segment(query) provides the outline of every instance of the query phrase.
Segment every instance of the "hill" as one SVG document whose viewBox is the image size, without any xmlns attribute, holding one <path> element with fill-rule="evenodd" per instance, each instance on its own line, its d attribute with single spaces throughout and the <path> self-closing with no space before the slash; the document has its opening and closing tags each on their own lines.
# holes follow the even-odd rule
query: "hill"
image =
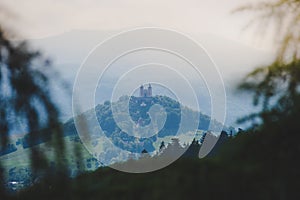
<svg viewBox="0 0 300 200">
<path fill-rule="evenodd" d="M 145 149 L 148 153 L 153 153 L 157 152 L 162 141 L 169 143 L 174 136 L 178 137 L 182 144 L 190 144 L 195 137 L 200 138 L 203 132 L 208 131 L 210 126 L 212 132 L 223 129 L 228 132 L 234 132 L 234 128 L 223 127 L 221 123 L 212 119 L 208 116 L 184 106 L 172 98 L 165 96 L 158 96 L 147 98 L 133 97 L 123 96 L 116 102 L 111 103 L 107 101 L 103 104 L 97 105 L 94 110 L 90 110 L 77 117 L 78 123 L 86 121 L 88 128 L 90 140 L 86 142 L 95 157 L 95 154 L 99 160 L 106 165 L 125 160 L 133 153 L 140 153 Z M 74 119 L 70 119 L 64 126 L 66 131 L 65 134 L 70 135 L 74 134 Z M 125 109 L 128 101 L 129 103 L 129 117 L 127 117 L 128 110 Z M 94 111 L 98 120 L 92 120 Z M 117 114 L 113 114 L 112 107 L 116 110 Z M 182 121 L 184 117 L 189 120 Z M 97 128 L 100 124 L 101 130 Z M 197 120 L 199 124 L 195 126 Z M 153 109 L 156 105 L 157 107 Z"/>
<path fill-rule="evenodd" d="M 174 136 L 178 136 L 181 147 L 191 143 L 194 138 L 200 139 L 203 133 L 208 131 L 209 124 L 213 124 L 209 127 L 218 128 L 223 127 L 221 123 L 211 120 L 209 116 L 199 113 L 181 105 L 173 99 L 165 96 L 157 96 L 149 98 L 144 98 L 123 96 L 116 102 L 106 102 L 95 107 L 97 118 L 97 123 L 89 123 L 90 137 L 93 148 L 97 149 L 97 154 L 87 150 L 83 144 L 77 132 L 75 125 L 74 118 L 70 119 L 63 125 L 64 133 L 64 141 L 66 148 L 66 159 L 68 164 L 69 176 L 74 177 L 81 171 L 94 170 L 101 166 L 105 166 L 128 160 L 133 153 L 141 154 L 144 149 L 152 155 L 156 155 L 163 141 L 166 145 L 171 143 Z M 30 180 L 30 170 L 29 149 L 37 146 L 44 149 L 47 155 L 51 157 L 53 151 L 46 146 L 51 139 L 50 135 L 44 135 L 43 131 L 50 134 L 52 130 L 41 130 L 42 137 L 35 143 L 30 146 L 28 142 L 28 135 L 15 139 L 8 150 L 12 151 L 3 152 L 4 155 L 0 157 L 4 164 L 8 175 L 8 182 L 22 183 L 20 187 L 30 185 L 33 180 Z M 122 117 L 127 113 L 121 109 L 117 116 L 112 116 L 111 104 L 115 104 L 116 108 L 123 108 L 125 103 L 129 100 L 129 114 L 133 122 L 134 128 L 130 123 L 126 117 Z M 181 120 L 181 114 L 188 115 L 190 120 L 191 126 L 187 125 L 178 132 Z M 197 115 L 199 121 L 197 135 L 191 129 L 193 121 L 197 121 Z M 128 130 L 131 130 L 133 134 L 129 134 L 120 128 L 115 121 L 115 118 L 119 118 L 119 123 Z M 156 105 L 160 105 L 159 109 L 163 109 L 165 113 L 158 109 L 154 118 L 150 110 Z M 82 114 L 86 119 L 90 119 L 94 110 L 89 110 Z M 99 127 L 100 124 L 104 134 L 97 132 L 95 127 Z M 139 130 L 146 136 L 151 135 L 150 137 L 138 137 Z M 82 154 L 79 162 L 76 157 L 79 150 Z M 233 128 L 224 128 L 228 131 L 233 131 Z M 114 144 L 111 146 L 107 139 L 107 138 Z M 148 127 L 145 131 L 142 127 Z"/>
</svg>

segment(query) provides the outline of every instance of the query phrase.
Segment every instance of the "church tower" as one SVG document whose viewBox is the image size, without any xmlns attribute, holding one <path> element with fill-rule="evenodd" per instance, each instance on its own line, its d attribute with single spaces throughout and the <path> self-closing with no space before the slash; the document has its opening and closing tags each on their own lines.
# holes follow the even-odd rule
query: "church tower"
<svg viewBox="0 0 300 200">
<path fill-rule="evenodd" d="M 152 97 L 152 88 L 151 84 L 149 84 L 147 89 L 146 85 L 145 88 L 142 84 L 140 87 L 140 97 Z"/>
<path fill-rule="evenodd" d="M 142 84 L 140 87 L 140 97 L 143 97 L 144 95 L 144 88 Z"/>
<path fill-rule="evenodd" d="M 149 84 L 148 89 L 148 97 L 152 97 L 152 88 L 151 84 Z"/>
</svg>

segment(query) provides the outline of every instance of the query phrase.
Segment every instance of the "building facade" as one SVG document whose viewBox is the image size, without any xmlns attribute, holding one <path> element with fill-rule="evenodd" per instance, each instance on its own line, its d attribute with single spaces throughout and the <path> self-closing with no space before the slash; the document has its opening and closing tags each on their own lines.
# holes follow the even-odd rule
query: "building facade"
<svg viewBox="0 0 300 200">
<path fill-rule="evenodd" d="M 152 97 L 152 87 L 150 83 L 148 86 L 148 88 L 147 88 L 142 85 L 140 87 L 140 97 Z"/>
</svg>

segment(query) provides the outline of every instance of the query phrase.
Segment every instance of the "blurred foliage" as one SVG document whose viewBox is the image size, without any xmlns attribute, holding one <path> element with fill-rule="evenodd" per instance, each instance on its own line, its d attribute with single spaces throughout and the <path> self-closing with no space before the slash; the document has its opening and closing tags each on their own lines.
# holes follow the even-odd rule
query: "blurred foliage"
<svg viewBox="0 0 300 200">
<path fill-rule="evenodd" d="M 267 66 L 260 67 L 249 73 L 244 82 L 238 87 L 242 91 L 252 92 L 254 94 L 253 103 L 256 106 L 261 106 L 261 112 L 251 114 L 238 121 L 243 122 L 250 120 L 253 120 L 253 128 L 257 128 L 261 125 L 266 125 L 275 121 L 279 122 L 293 115 L 297 115 L 299 111 L 300 73 L 300 0 L 276 0 L 274 1 L 265 1 L 255 4 L 246 5 L 235 10 L 235 12 L 250 11 L 257 13 L 257 17 L 250 21 L 249 25 L 258 24 L 259 30 L 265 32 L 270 31 L 274 36 L 275 48 L 277 48 L 277 53 L 273 63 Z"/>
<path fill-rule="evenodd" d="M 282 63 L 276 62 L 268 66 L 259 68 L 254 71 L 247 76 L 246 81 L 239 86 L 239 89 L 250 92 L 254 93 L 253 103 L 257 106 L 260 105 L 262 109 L 260 112 L 252 114 L 240 120 L 240 122 L 248 120 L 252 120 L 256 123 L 255 126 L 261 124 L 268 124 L 269 122 L 280 121 L 289 116 L 299 114 L 300 95 L 299 97 L 300 87 L 300 60 L 296 59 L 286 64 Z M 259 121 L 255 120 L 255 119 L 259 118 Z"/>
<path fill-rule="evenodd" d="M 0 152 L 6 152 L 11 145 L 9 142 L 11 134 L 16 130 L 15 128 L 18 121 L 22 123 L 24 129 L 19 131 L 29 132 L 27 142 L 32 146 L 45 138 L 52 137 L 50 146 L 54 148 L 57 167 L 56 172 L 64 173 L 64 144 L 62 139 L 63 133 L 59 120 L 59 111 L 55 103 L 51 97 L 49 86 L 49 77 L 58 77 L 54 70 L 50 66 L 50 61 L 42 57 L 40 53 L 36 51 L 32 51 L 25 42 L 12 41 L 7 38 L 7 34 L 0 28 Z M 49 162 L 42 149 L 36 146 L 30 149 L 30 154 L 31 166 L 33 174 L 33 180 L 41 175 L 49 173 Z M 1 195 L 5 195 L 4 182 L 3 184 L 4 174 L 1 174 Z"/>
<path fill-rule="evenodd" d="M 234 13 L 237 12 L 252 11 L 256 16 L 247 24 L 246 28 L 251 27 L 249 26 L 257 25 L 257 32 L 264 34 L 270 32 L 274 35 L 275 45 L 277 49 L 277 53 L 276 62 L 282 63 L 283 62 L 289 62 L 296 59 L 300 57 L 300 51 L 299 53 L 300 45 L 300 0 L 263 0 L 258 3 L 251 3 L 238 8 L 233 11 Z"/>
</svg>

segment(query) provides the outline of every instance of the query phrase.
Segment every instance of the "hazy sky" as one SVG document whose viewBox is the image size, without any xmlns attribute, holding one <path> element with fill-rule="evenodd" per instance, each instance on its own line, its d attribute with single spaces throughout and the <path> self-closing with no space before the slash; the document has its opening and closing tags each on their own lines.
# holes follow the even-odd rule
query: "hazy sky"
<svg viewBox="0 0 300 200">
<path fill-rule="evenodd" d="M 254 36 L 256 32 L 250 31 L 241 31 L 250 18 L 250 14 L 231 14 L 231 11 L 237 7 L 245 4 L 248 2 L 254 2 L 259 0 L 248 0 L 244 1 L 236 0 L 228 0 L 224 1 L 216 0 L 166 0 L 162 1 L 154 0 L 86 0 L 8 0 L 1 0 L 2 5 L 18 17 L 13 19 L 14 29 L 18 31 L 26 38 L 41 38 L 62 33 L 76 29 L 85 30 L 124 30 L 135 27 L 146 26 L 155 26 L 174 29 L 189 34 L 205 33 L 212 34 L 236 41 L 256 48 L 268 50 L 271 49 L 271 42 L 267 40 L 258 40 Z"/>
<path fill-rule="evenodd" d="M 138 27 L 151 26 L 172 29 L 187 34 L 205 46 L 219 68 L 225 83 L 226 89 L 233 89 L 235 85 L 244 75 L 270 58 L 269 53 L 272 49 L 272 40 L 268 37 L 259 40 L 257 34 L 253 29 L 242 31 L 245 26 L 255 15 L 254 13 L 246 13 L 232 14 L 231 11 L 240 6 L 262 0 L 227 0 L 223 1 L 217 0 L 149 0 L 53 0 L 1 0 L 0 7 L 0 19 L 13 29 L 20 36 L 26 39 L 41 38 L 41 40 L 31 40 L 31 44 L 38 44 L 38 49 L 43 49 L 55 62 L 62 75 L 66 75 L 67 79 L 73 81 L 82 61 L 93 47 L 110 34 Z M 227 120 L 231 123 L 241 114 L 248 113 L 249 109 L 246 105 L 245 100 L 251 101 L 249 97 L 233 96 L 227 96 L 227 109 L 234 112 L 228 112 Z M 4 18 L 1 8 L 12 13 L 9 18 Z M 100 30 L 95 32 L 96 36 L 84 31 L 71 31 L 73 30 Z M 68 106 L 63 105 L 64 108 L 71 110 Z M 68 101 L 66 105 L 72 105 Z"/>
</svg>

